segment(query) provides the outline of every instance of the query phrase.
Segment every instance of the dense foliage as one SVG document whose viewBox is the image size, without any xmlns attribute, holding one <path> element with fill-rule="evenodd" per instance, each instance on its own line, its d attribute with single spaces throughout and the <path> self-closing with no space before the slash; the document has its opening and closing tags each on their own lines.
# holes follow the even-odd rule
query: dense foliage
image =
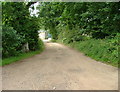
<svg viewBox="0 0 120 92">
<path fill-rule="evenodd" d="M 16 55 L 12 57 L 6 58 L 5 57 L 2 61 L 2 63 L 0 63 L 0 66 L 2 66 L 10 64 L 10 63 L 18 61 L 24 59 L 28 58 L 37 54 L 39 54 L 43 51 L 45 47 L 44 48 L 44 43 L 40 40 L 38 40 L 38 44 L 40 45 L 40 49 L 35 51 L 31 51 L 28 53 L 19 53 L 19 55 L 17 57 Z"/>
<path fill-rule="evenodd" d="M 49 30 L 52 35 L 53 39 L 58 40 L 66 44 L 73 44 L 79 48 L 79 50 L 83 50 L 83 52 L 92 57 L 98 60 L 112 62 L 117 62 L 118 54 L 118 41 L 117 37 L 119 37 L 120 31 L 120 3 L 114 2 L 98 2 L 100 3 L 92 2 L 50 2 L 46 2 L 44 3 L 40 3 L 39 7 L 40 13 L 39 11 L 39 16 L 42 26 L 41 24 L 41 28 L 45 28 L 45 29 Z"/>
<path fill-rule="evenodd" d="M 3 2 L 2 5 L 2 17 L 3 31 L 3 35 L 2 35 L 4 40 L 2 41 L 3 47 L 2 49 L 3 53 L 3 57 L 7 57 L 16 55 L 21 52 L 22 48 L 23 45 L 28 42 L 29 44 L 29 49 L 32 51 L 36 51 L 34 50 L 40 49 L 39 44 L 40 42 L 42 48 L 42 42 L 38 40 L 38 33 L 39 27 L 42 29 L 48 30 L 51 34 L 54 41 L 58 40 L 66 44 L 68 44 L 82 51 L 87 55 L 98 60 L 109 62 L 116 64 L 118 57 L 118 44 L 119 46 L 118 39 L 117 39 L 120 35 L 120 3 L 112 2 L 98 2 L 100 3 L 92 2 L 40 2 L 39 5 L 38 10 L 39 8 L 39 14 L 38 18 L 34 16 L 30 16 L 29 7 L 35 2 L 24 3 L 26 2 Z"/>
<path fill-rule="evenodd" d="M 107 36 L 115 36 L 120 30 L 120 26 L 119 28 L 120 22 L 120 5 L 119 3 L 111 2 L 104 2 L 98 3 L 94 2 L 90 3 L 73 3 L 69 2 L 65 3 L 61 2 L 59 3 L 54 2 L 50 3 L 40 3 L 40 12 L 39 16 L 42 22 L 42 27 L 43 27 L 50 30 L 51 34 L 53 35 L 53 38 L 55 38 L 57 39 L 58 34 L 61 32 L 61 29 L 66 27 L 66 28 L 70 30 L 77 29 L 78 32 L 81 32 L 82 30 L 82 34 L 85 34 L 93 37 L 94 38 L 104 38 Z M 55 35 L 55 37 L 54 36 Z"/>
<path fill-rule="evenodd" d="M 96 61 L 101 61 L 106 63 L 109 64 L 114 65 L 112 66 L 117 66 L 118 64 L 118 59 L 119 61 L 118 56 L 118 47 L 120 44 L 118 44 L 118 34 L 115 38 L 109 39 L 102 39 L 104 40 L 98 39 L 92 39 L 79 42 L 74 42 L 69 44 L 69 46 L 70 46 L 84 53 L 85 53 L 85 55 L 92 57 L 92 58 L 98 60 Z"/>
<path fill-rule="evenodd" d="M 26 43 L 28 42 L 29 46 L 29 50 L 34 51 L 38 49 L 40 49 L 40 47 L 38 43 L 38 29 L 39 31 L 38 19 L 34 16 L 30 16 L 29 7 L 31 7 L 27 5 L 29 5 L 29 3 L 21 2 L 2 2 L 2 24 L 6 26 L 3 27 L 3 42 L 2 40 L 3 47 L 3 51 L 2 49 L 3 54 L 3 58 L 6 57 L 10 56 L 14 56 L 18 54 L 16 53 L 22 52 L 22 46 Z M 10 28 L 12 27 L 13 29 Z"/>
<path fill-rule="evenodd" d="M 23 43 L 22 39 L 23 40 L 22 36 L 17 34 L 16 30 L 14 30 L 14 29 L 9 27 L 3 26 L 2 29 L 3 30 L 2 35 L 2 44 L 3 50 L 2 48 L 3 55 L 2 53 L 3 57 L 14 56 L 17 54 L 18 54 L 19 49 L 21 46 L 22 41 Z"/>
</svg>

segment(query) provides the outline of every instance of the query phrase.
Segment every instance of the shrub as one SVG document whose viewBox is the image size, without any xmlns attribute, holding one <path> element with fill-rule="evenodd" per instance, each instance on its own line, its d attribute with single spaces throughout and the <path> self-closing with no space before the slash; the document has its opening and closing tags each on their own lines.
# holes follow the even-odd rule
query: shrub
<svg viewBox="0 0 120 92">
<path fill-rule="evenodd" d="M 24 41 L 23 37 L 22 37 L 18 34 L 17 34 L 16 30 L 13 29 L 13 28 L 5 26 L 3 26 L 2 29 L 3 30 L 2 33 L 2 54 L 3 58 L 6 57 L 18 55 L 18 54 L 21 50 L 21 45 L 22 47 L 21 43 Z"/>
<path fill-rule="evenodd" d="M 56 40 L 54 39 L 52 39 L 51 42 L 56 42 Z"/>
<path fill-rule="evenodd" d="M 40 39 L 38 39 L 38 49 L 41 51 L 43 51 L 45 47 L 43 41 Z"/>
<path fill-rule="evenodd" d="M 75 42 L 70 44 L 71 47 L 72 45 L 72 47 L 77 49 L 82 52 L 86 55 L 92 57 L 92 58 L 98 60 L 96 61 L 100 61 L 116 66 L 118 65 L 118 45 L 119 47 L 118 43 L 119 45 L 118 40 L 118 36 L 115 37 L 110 39 L 101 39 L 103 40 L 99 39 L 92 39 L 84 41 Z"/>
<path fill-rule="evenodd" d="M 64 28 L 59 34 L 58 36 L 58 40 L 60 40 L 64 43 L 68 44 L 74 42 L 87 40 L 90 38 L 84 34 L 83 36 L 83 32 L 84 30 L 77 29 L 69 30 L 68 30 Z"/>
</svg>

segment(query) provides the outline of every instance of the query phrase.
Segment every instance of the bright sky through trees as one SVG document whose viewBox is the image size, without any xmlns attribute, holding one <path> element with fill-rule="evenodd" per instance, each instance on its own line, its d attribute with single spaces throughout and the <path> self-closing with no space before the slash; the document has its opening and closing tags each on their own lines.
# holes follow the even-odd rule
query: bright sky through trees
<svg viewBox="0 0 120 92">
<path fill-rule="evenodd" d="M 37 7 L 39 4 L 39 2 L 36 3 L 32 5 L 31 6 L 29 9 L 29 10 L 31 13 L 30 14 L 31 16 L 35 16 L 38 17 L 39 13 L 38 15 L 39 9 L 38 11 Z M 35 8 L 32 8 L 33 7 Z"/>
</svg>

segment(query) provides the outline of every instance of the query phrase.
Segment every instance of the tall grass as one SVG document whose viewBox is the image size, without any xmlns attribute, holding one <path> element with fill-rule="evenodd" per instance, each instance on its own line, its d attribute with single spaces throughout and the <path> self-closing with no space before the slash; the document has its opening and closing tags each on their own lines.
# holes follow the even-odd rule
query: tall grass
<svg viewBox="0 0 120 92">
<path fill-rule="evenodd" d="M 94 59 L 98 61 L 100 61 L 114 66 L 118 66 L 118 47 L 113 44 L 112 45 L 110 41 L 112 40 L 108 39 L 101 40 L 99 39 L 100 40 L 96 39 L 92 39 L 84 41 L 83 41 L 71 43 L 68 45 L 82 52 L 86 55 L 89 56 Z"/>
</svg>

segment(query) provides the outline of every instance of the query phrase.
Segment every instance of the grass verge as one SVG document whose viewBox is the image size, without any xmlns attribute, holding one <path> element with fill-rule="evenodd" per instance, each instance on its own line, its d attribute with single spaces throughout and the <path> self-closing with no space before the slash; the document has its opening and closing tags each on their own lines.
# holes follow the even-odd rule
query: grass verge
<svg viewBox="0 0 120 92">
<path fill-rule="evenodd" d="M 97 61 L 105 63 L 113 66 L 118 67 L 118 49 L 117 45 L 114 45 L 115 41 L 114 43 L 111 43 L 111 39 L 106 39 L 102 40 L 98 39 L 100 40 L 96 39 L 89 39 L 91 40 L 81 41 L 75 42 L 67 44 L 65 42 L 64 44 L 68 46 L 78 50 L 79 51 L 83 53 L 87 56 L 91 57 L 91 58 L 96 60 Z M 63 41 L 56 41 L 60 43 Z"/>
<path fill-rule="evenodd" d="M 58 40 L 52 39 L 51 42 L 56 42 Z"/>
<path fill-rule="evenodd" d="M 43 43 L 39 44 L 41 45 L 41 48 L 40 49 L 36 51 L 32 51 L 25 53 L 20 54 L 17 56 L 6 58 L 2 60 L 1 61 L 0 66 L 2 66 L 10 64 L 14 62 L 22 60 L 28 58 L 37 54 L 40 54 L 42 52 L 44 52 L 42 51 L 46 48 L 45 47 Z"/>
</svg>

